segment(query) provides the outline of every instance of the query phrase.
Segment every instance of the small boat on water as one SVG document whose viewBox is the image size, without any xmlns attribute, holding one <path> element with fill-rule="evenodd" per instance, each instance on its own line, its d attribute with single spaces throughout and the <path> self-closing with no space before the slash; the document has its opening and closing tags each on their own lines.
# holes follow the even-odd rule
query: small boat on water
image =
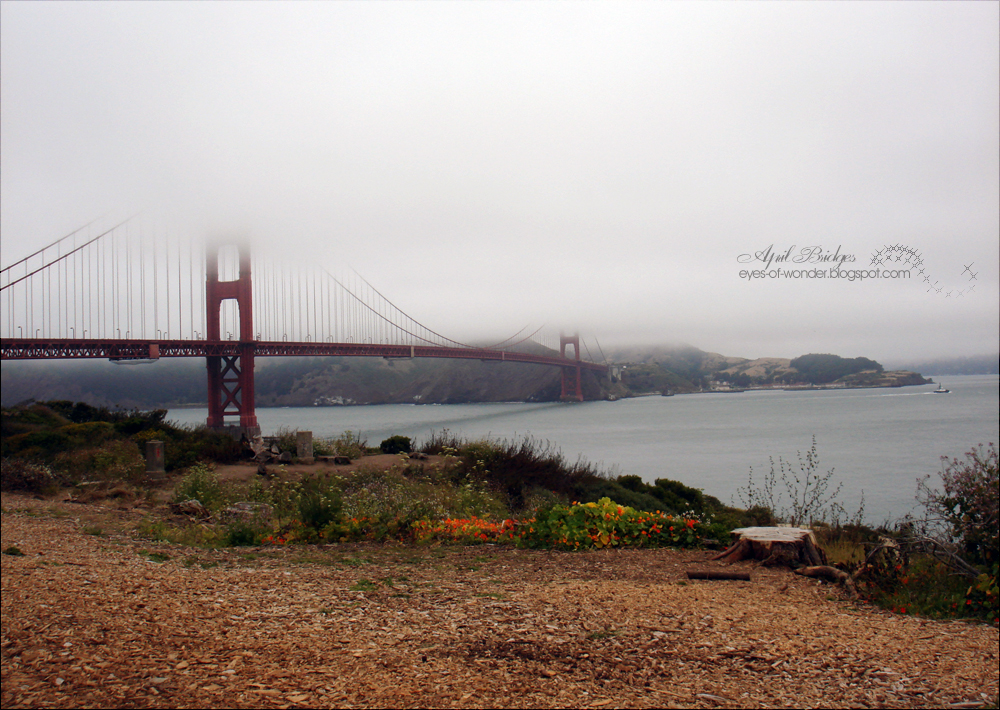
<svg viewBox="0 0 1000 710">
<path fill-rule="evenodd" d="M 950 393 L 949 389 L 944 388 L 943 383 L 939 383 L 938 388 L 932 392 L 936 394 Z"/>
</svg>

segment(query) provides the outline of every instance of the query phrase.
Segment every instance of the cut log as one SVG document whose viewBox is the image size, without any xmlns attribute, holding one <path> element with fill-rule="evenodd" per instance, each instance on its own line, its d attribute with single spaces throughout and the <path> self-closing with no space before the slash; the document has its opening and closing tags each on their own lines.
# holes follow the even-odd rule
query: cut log
<svg viewBox="0 0 1000 710">
<path fill-rule="evenodd" d="M 729 580 L 750 581 L 750 572 L 737 572 L 718 570 L 690 570 L 686 572 L 688 579 L 711 580 Z"/>
<path fill-rule="evenodd" d="M 732 531 L 735 541 L 733 545 L 713 559 L 731 563 L 747 559 L 760 560 L 763 565 L 796 567 L 805 566 L 821 566 L 826 564 L 825 554 L 819 547 L 811 530 L 799 528 L 754 527 L 739 529 Z"/>
</svg>

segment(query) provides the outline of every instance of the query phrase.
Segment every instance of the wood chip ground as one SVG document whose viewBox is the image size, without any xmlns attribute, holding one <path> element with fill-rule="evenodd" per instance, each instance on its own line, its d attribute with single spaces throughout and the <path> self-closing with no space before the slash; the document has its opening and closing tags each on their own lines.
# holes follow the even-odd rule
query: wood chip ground
<svg viewBox="0 0 1000 710">
<path fill-rule="evenodd" d="M 752 570 L 752 581 L 687 581 L 685 570 L 718 568 L 707 552 L 666 550 L 565 553 L 515 550 L 503 547 L 428 547 L 360 544 L 212 550 L 151 543 L 129 534 L 142 512 L 3 496 L 2 549 L 17 546 L 24 556 L 2 555 L 2 707 L 666 707 L 972 707 L 998 693 L 998 629 L 973 623 L 925 621 L 846 601 L 838 588 L 779 569 L 756 568 L 745 562 L 732 568 Z"/>
</svg>

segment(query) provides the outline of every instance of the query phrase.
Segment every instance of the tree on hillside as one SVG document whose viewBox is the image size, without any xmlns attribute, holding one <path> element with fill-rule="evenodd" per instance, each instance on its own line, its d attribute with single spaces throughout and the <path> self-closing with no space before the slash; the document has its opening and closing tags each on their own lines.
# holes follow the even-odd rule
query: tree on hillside
<svg viewBox="0 0 1000 710">
<path fill-rule="evenodd" d="M 829 383 L 845 376 L 867 370 L 882 372 L 884 368 L 877 362 L 864 357 L 846 358 L 831 354 L 807 354 L 791 360 L 790 365 L 800 373 L 802 380 L 817 384 Z"/>
</svg>

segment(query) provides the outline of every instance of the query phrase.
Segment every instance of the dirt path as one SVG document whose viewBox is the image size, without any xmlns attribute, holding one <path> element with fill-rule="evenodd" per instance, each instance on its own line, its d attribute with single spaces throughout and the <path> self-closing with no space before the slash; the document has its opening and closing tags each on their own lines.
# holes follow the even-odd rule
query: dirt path
<svg viewBox="0 0 1000 710">
<path fill-rule="evenodd" d="M 423 547 L 367 545 L 209 550 L 148 543 L 126 534 L 143 513 L 3 495 L 2 550 L 16 545 L 24 556 L 2 555 L 2 702 L 4 707 L 486 706 L 497 707 L 939 707 L 997 697 L 998 631 L 978 624 L 928 622 L 845 602 L 835 588 L 779 570 L 754 569 L 752 582 L 691 582 L 683 579 L 686 568 L 711 566 L 705 552 L 643 551 L 564 553 L 520 551 L 497 547 Z"/>
</svg>

